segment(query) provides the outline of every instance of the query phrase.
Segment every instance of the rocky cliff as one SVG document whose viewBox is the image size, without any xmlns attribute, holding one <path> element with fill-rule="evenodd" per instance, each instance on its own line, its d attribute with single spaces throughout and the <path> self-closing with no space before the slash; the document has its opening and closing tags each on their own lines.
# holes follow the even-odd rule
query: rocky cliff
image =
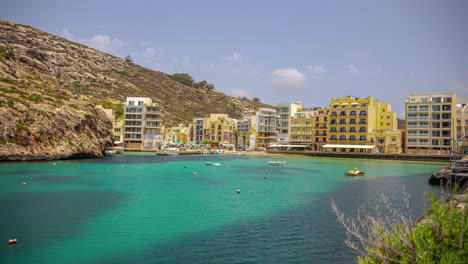
<svg viewBox="0 0 468 264">
<path fill-rule="evenodd" d="M 100 157 L 104 147 L 112 142 L 111 125 L 103 113 L 97 106 L 102 105 L 107 108 L 121 108 L 126 96 L 142 96 L 152 98 L 154 102 L 161 103 L 165 109 L 165 119 L 167 126 L 186 123 L 195 117 L 204 117 L 211 113 L 225 113 L 235 118 L 263 107 L 269 106 L 249 100 L 231 97 L 215 90 L 202 89 L 184 85 L 173 80 L 172 75 L 147 69 L 122 59 L 41 31 L 31 27 L 0 20 L 0 160 L 11 159 L 53 159 L 85 156 Z"/>
</svg>

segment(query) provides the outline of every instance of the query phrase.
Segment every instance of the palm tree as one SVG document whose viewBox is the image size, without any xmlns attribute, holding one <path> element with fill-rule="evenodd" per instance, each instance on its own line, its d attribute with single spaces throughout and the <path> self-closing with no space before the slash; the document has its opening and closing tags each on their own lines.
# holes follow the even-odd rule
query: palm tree
<svg viewBox="0 0 468 264">
<path fill-rule="evenodd" d="M 239 130 L 236 129 L 233 131 L 234 139 L 235 150 L 237 150 L 238 138 L 240 133 Z"/>
<path fill-rule="evenodd" d="M 246 131 L 242 131 L 244 132 L 241 132 L 241 135 L 243 139 L 243 147 L 245 150 L 246 144 L 246 137 L 250 134 Z"/>
</svg>

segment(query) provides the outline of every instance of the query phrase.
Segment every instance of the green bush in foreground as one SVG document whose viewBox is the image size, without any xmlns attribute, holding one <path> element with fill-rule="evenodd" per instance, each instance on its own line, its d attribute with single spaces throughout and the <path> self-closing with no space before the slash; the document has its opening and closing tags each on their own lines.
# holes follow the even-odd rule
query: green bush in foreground
<svg viewBox="0 0 468 264">
<path fill-rule="evenodd" d="M 402 212 L 393 209 L 386 198 L 382 195 L 382 202 L 388 213 L 383 213 L 381 209 L 376 209 L 373 213 L 362 206 L 356 218 L 347 217 L 337 209 L 336 205 L 332 202 L 332 207 L 340 221 L 347 231 L 348 236 L 347 245 L 361 254 L 358 258 L 359 263 L 367 264 L 382 263 L 468 263 L 468 229 L 466 209 L 462 210 L 456 207 L 456 202 L 443 202 L 437 199 L 434 194 L 430 194 L 431 205 L 421 222 L 413 222 L 409 214 L 408 195 L 405 195 L 406 211 Z"/>
</svg>

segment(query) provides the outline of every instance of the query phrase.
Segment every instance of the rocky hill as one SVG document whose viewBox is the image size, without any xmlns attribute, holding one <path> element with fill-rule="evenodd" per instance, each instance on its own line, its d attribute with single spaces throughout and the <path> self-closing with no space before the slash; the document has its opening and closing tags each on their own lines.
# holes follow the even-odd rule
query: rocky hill
<svg viewBox="0 0 468 264">
<path fill-rule="evenodd" d="M 168 126 L 187 122 L 195 117 L 203 117 L 211 113 L 226 113 L 235 118 L 267 105 L 229 96 L 217 91 L 187 86 L 173 80 L 173 75 L 155 71 L 136 65 L 131 62 L 41 31 L 31 27 L 0 20 L 0 159 L 42 159 L 65 158 L 80 156 L 101 156 L 103 148 L 112 141 L 110 123 L 101 110 L 97 109 L 97 104 L 106 107 L 121 108 L 126 96 L 142 96 L 152 98 L 154 102 L 161 103 L 165 109 L 165 119 Z"/>
</svg>

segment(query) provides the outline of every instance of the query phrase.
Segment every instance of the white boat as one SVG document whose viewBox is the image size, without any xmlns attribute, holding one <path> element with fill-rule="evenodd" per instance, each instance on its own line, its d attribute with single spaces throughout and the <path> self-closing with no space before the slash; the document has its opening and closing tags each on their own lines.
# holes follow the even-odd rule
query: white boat
<svg viewBox="0 0 468 264">
<path fill-rule="evenodd" d="M 219 166 L 222 164 L 218 163 L 212 162 L 209 162 L 205 163 L 205 165 L 215 166 Z"/>
<path fill-rule="evenodd" d="M 269 164 L 275 166 L 282 166 L 286 164 L 286 161 L 268 161 Z"/>
<path fill-rule="evenodd" d="M 116 153 L 116 151 L 114 150 L 105 150 L 104 152 L 104 156 L 109 157 L 111 157 L 115 155 Z"/>
</svg>

